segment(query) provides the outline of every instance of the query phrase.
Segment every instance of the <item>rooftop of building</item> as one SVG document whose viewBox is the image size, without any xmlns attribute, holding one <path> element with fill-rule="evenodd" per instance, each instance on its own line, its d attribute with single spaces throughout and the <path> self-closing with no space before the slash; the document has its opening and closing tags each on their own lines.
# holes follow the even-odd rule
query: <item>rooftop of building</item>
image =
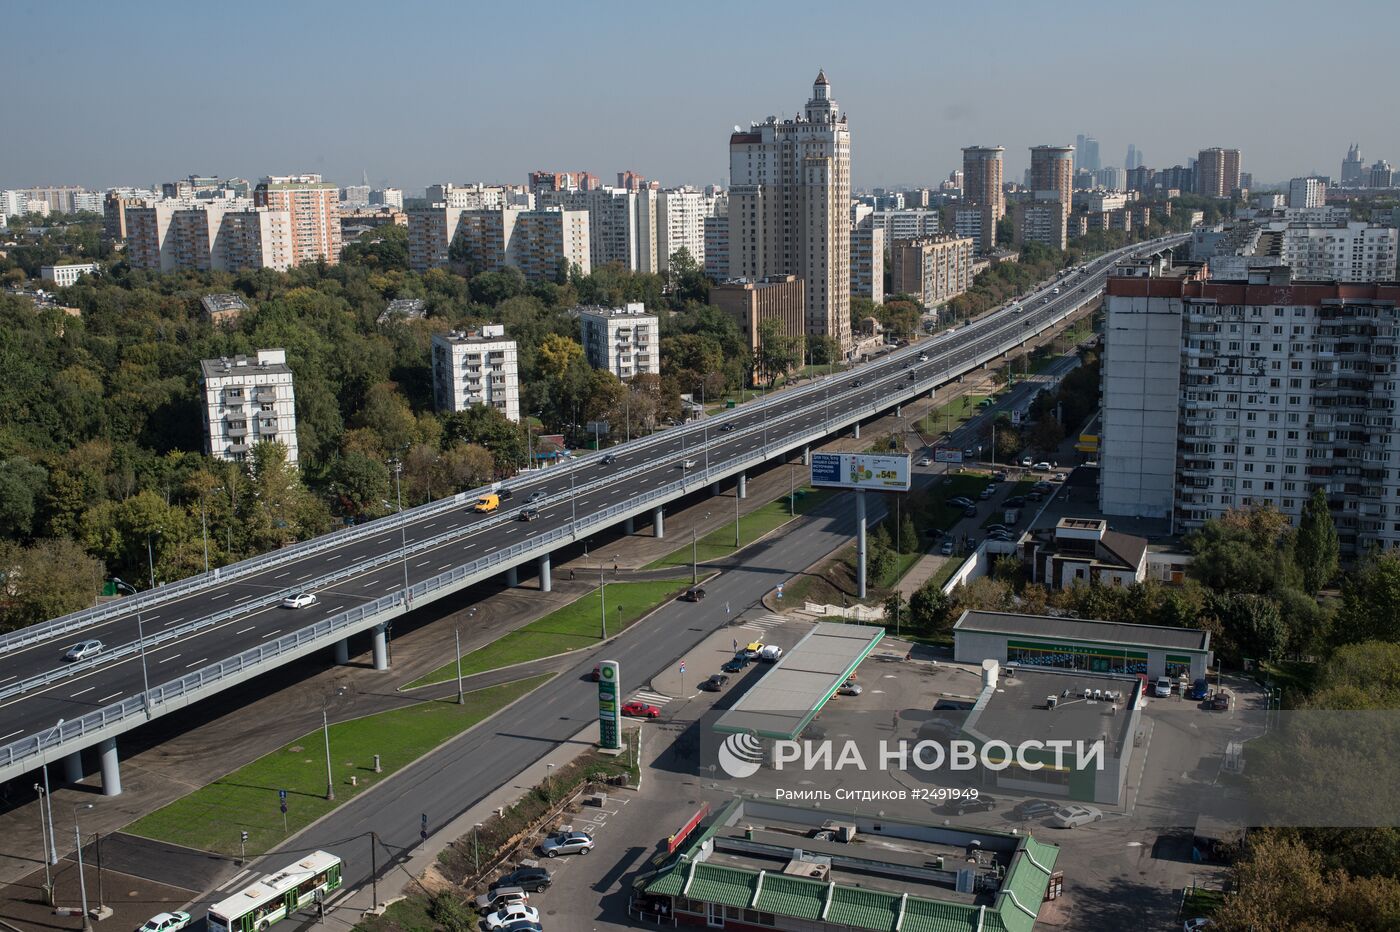
<svg viewBox="0 0 1400 932">
<path fill-rule="evenodd" d="M 285 351 L 281 349 L 259 350 L 255 357 L 240 355 L 201 360 L 201 370 L 205 379 L 231 376 L 261 374 L 291 374 L 292 371 L 285 361 Z"/>
<path fill-rule="evenodd" d="M 730 278 L 712 287 L 730 287 L 753 288 L 767 287 L 803 281 L 796 275 L 787 274 L 785 275 L 772 275 L 756 279 L 740 277 L 736 278 Z"/>
<path fill-rule="evenodd" d="M 426 300 L 417 298 L 409 298 L 407 299 L 395 299 L 389 302 L 385 309 L 377 316 L 377 324 L 384 324 L 394 319 L 409 320 L 423 319 L 427 312 Z"/>
<path fill-rule="evenodd" d="M 201 303 L 206 312 L 210 314 L 225 313 L 232 311 L 241 311 L 246 310 L 248 306 L 240 295 L 233 293 L 215 293 L 204 295 L 201 299 Z"/>
<path fill-rule="evenodd" d="M 801 731 L 883 637 L 883 629 L 823 622 L 815 626 L 753 686 L 746 691 L 715 723 L 714 730 L 778 738 L 791 738 Z"/>
<path fill-rule="evenodd" d="M 1052 529 L 1038 528 L 1031 532 L 1046 544 L 1054 544 L 1063 541 L 1093 539 L 1100 553 L 1095 562 L 1130 569 L 1134 569 L 1139 566 L 1148 548 L 1147 538 L 1111 530 L 1106 519 L 1094 517 L 1066 516 L 1060 518 Z"/>
<path fill-rule="evenodd" d="M 434 334 L 433 339 L 455 345 L 486 344 L 497 344 L 505 342 L 514 342 L 512 338 L 508 337 L 505 333 L 503 325 L 486 325 L 479 329 L 471 329 L 463 331 L 452 331 Z"/>
<path fill-rule="evenodd" d="M 638 880 L 638 888 L 647 894 L 677 896 L 847 928 L 918 932 L 1030 932 L 1060 850 L 1030 837 L 959 829 L 757 801 L 734 800 L 659 870 Z M 959 870 L 977 879 L 973 889 L 958 892 Z"/>
<path fill-rule="evenodd" d="M 1092 741 L 1106 736 L 1109 756 L 1118 758 L 1126 730 L 1131 724 L 1130 713 L 1143 682 L 1137 675 L 1096 673 L 1032 667 L 1013 663 L 1000 667 L 995 685 L 985 688 L 963 726 L 963 732 L 1016 745 L 1029 741 Z M 1055 696 L 1053 707 L 1048 699 Z"/>
<path fill-rule="evenodd" d="M 611 319 L 618 318 L 632 319 L 641 318 L 647 318 L 656 319 L 656 315 L 647 311 L 644 304 L 640 302 L 631 302 L 622 307 L 610 307 L 591 305 L 578 305 L 570 311 L 581 316 L 599 317 Z"/>
<path fill-rule="evenodd" d="M 1012 636 L 1027 636 L 1131 647 L 1148 647 L 1201 652 L 1209 651 L 1209 632 L 1200 629 L 1159 626 L 1053 616 L 968 610 L 954 624 L 953 631 L 972 631 Z"/>
</svg>

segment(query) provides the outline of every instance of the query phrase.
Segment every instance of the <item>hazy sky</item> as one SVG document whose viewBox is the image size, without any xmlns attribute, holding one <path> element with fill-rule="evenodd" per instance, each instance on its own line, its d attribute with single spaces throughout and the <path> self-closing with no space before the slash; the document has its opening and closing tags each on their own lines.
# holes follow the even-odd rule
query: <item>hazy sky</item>
<svg viewBox="0 0 1400 932">
<path fill-rule="evenodd" d="M 7 41 L 0 57 L 0 188 L 48 183 L 146 184 L 196 173 L 249 177 L 315 170 L 340 183 L 395 183 L 414 196 L 429 182 L 523 181 L 529 169 L 590 170 L 609 182 L 627 167 L 668 184 L 727 182 L 727 137 L 734 125 L 800 110 L 819 66 L 830 76 L 834 97 L 850 116 L 855 186 L 935 183 L 958 165 L 964 144 L 1006 145 L 1008 178 L 1019 180 L 1034 143 L 1072 143 L 1077 132 L 1098 137 L 1104 163 L 1122 165 L 1128 143 L 1136 143 L 1152 168 L 1170 167 L 1209 145 L 1240 147 L 1244 169 L 1263 182 L 1316 170 L 1336 176 L 1348 143 L 1358 141 L 1367 164 L 1382 156 L 1400 164 L 1395 69 L 1400 2 L 1098 2 L 762 2 L 465 2 L 253 0 L 230 3 L 6 1 L 0 10 Z"/>
</svg>

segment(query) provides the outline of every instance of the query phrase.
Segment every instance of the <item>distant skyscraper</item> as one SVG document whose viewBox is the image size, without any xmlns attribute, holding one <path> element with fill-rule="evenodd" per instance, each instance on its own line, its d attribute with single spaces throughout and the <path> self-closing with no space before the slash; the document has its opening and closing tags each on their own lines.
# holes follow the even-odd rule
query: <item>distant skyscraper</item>
<svg viewBox="0 0 1400 932">
<path fill-rule="evenodd" d="M 964 146 L 963 192 L 964 200 L 969 208 L 976 208 L 980 211 L 977 247 L 980 252 L 992 252 L 996 247 L 996 225 L 1005 212 L 1003 185 L 1003 158 L 1004 148 L 999 146 Z"/>
<path fill-rule="evenodd" d="M 1128 145 L 1124 166 L 1126 171 L 1131 171 L 1141 165 L 1142 161 L 1137 151 L 1135 144 Z"/>
<path fill-rule="evenodd" d="M 1384 159 L 1379 159 L 1372 165 L 1369 175 L 1369 186 L 1373 188 L 1388 188 L 1392 186 L 1393 180 L 1393 172 L 1390 163 Z"/>
<path fill-rule="evenodd" d="M 1098 140 L 1094 137 L 1081 134 L 1076 137 L 1075 152 L 1075 171 L 1082 169 L 1091 172 L 1098 171 L 1101 167 Z"/>
<path fill-rule="evenodd" d="M 825 73 L 819 72 L 802 116 L 782 121 L 772 118 L 730 135 L 730 275 L 757 280 L 772 275 L 798 274 L 806 286 L 806 333 L 810 336 L 830 336 L 838 342 L 844 355 L 850 348 L 850 135 L 846 119 L 833 99 Z"/>
<path fill-rule="evenodd" d="M 298 265 L 322 259 L 329 265 L 336 265 L 340 260 L 341 238 L 339 211 L 339 190 L 336 185 L 324 182 L 319 174 L 264 178 L 254 191 L 255 206 L 288 212 L 291 219 L 292 265 Z"/>
<path fill-rule="evenodd" d="M 1070 208 L 1073 190 L 1073 164 L 1074 148 L 1069 146 L 1058 146 L 1040 145 L 1031 148 L 1030 187 L 1035 198 L 1041 200 L 1059 200 L 1067 214 Z"/>
<path fill-rule="evenodd" d="M 1209 197 L 1229 198 L 1236 189 L 1241 188 L 1241 150 L 1213 147 L 1200 151 L 1197 158 L 1195 174 L 1196 193 Z"/>
<path fill-rule="evenodd" d="M 1365 171 L 1358 143 L 1354 143 L 1350 146 L 1345 158 L 1342 163 L 1340 181 L 1341 186 L 1362 186 L 1365 181 Z"/>
</svg>

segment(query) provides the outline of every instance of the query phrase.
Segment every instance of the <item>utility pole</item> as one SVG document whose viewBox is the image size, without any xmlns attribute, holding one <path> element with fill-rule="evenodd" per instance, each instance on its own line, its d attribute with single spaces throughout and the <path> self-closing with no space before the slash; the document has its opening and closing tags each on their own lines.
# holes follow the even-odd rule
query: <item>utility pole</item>
<svg viewBox="0 0 1400 932">
<path fill-rule="evenodd" d="M 148 720 L 151 716 L 149 680 L 144 641 L 143 624 L 141 611 L 138 607 L 136 617 L 138 628 L 138 646 L 141 662 L 143 682 L 143 704 Z M 124 589 L 127 593 L 133 596 L 137 594 L 135 588 L 116 577 L 112 577 L 112 581 L 119 591 Z"/>
<path fill-rule="evenodd" d="M 460 705 L 464 704 L 464 695 L 462 679 L 461 662 L 460 635 L 460 629 L 454 629 L 455 652 L 456 660 L 457 696 L 457 703 Z"/>
<path fill-rule="evenodd" d="M 82 841 L 77 814 L 79 809 L 91 809 L 93 804 L 78 804 L 73 806 L 73 812 L 75 835 L 77 850 L 77 859 L 83 921 L 83 932 L 92 932 L 90 917 L 86 892 L 85 875 L 82 857 Z"/>
<path fill-rule="evenodd" d="M 331 765 L 331 757 L 327 710 L 323 704 L 323 736 L 325 744 L 327 787 L 325 797 L 327 801 L 334 801 L 335 798 Z"/>
<path fill-rule="evenodd" d="M 604 566 L 602 555 L 599 554 L 600 605 L 601 632 L 599 639 L 605 641 L 607 637 L 606 628 L 606 612 L 605 589 Z"/>
</svg>

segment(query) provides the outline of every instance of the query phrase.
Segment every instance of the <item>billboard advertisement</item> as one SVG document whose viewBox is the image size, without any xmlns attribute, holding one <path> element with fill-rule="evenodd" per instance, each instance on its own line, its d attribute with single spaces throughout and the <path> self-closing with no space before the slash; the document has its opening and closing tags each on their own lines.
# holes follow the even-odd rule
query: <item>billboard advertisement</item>
<svg viewBox="0 0 1400 932">
<path fill-rule="evenodd" d="M 934 462 L 959 464 L 963 462 L 963 450 L 951 447 L 937 447 L 934 452 Z"/>
<path fill-rule="evenodd" d="M 910 455 L 898 455 L 847 453 L 814 453 L 811 457 L 811 484 L 815 487 L 832 487 L 894 491 L 908 491 L 910 487 Z"/>
<path fill-rule="evenodd" d="M 621 748 L 621 733 L 620 668 L 617 661 L 603 661 L 599 664 L 598 679 L 598 690 L 600 737 L 599 746 L 604 749 L 615 750 Z"/>
</svg>

